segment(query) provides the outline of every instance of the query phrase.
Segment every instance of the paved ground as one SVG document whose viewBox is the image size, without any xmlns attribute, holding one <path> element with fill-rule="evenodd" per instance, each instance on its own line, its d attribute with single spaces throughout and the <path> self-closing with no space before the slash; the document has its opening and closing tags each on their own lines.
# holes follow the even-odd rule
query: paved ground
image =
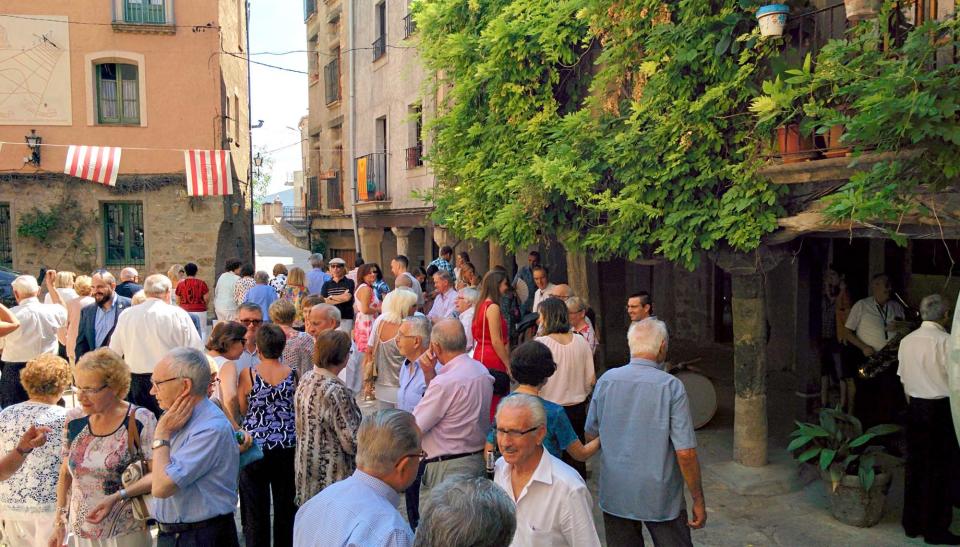
<svg viewBox="0 0 960 547">
<path fill-rule="evenodd" d="M 272 225 L 255 225 L 255 243 L 256 269 L 266 271 L 272 274 L 273 265 L 280 263 L 289 266 L 299 266 L 308 272 L 309 266 L 307 261 L 310 254 L 308 250 L 299 248 L 291 244 L 274 230 Z"/>
</svg>

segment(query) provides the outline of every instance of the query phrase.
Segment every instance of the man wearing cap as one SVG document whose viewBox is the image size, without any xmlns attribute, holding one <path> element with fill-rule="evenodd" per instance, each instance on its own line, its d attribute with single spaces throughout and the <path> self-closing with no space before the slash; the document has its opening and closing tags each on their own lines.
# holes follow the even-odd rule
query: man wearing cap
<svg viewBox="0 0 960 547">
<path fill-rule="evenodd" d="M 334 305 L 341 312 L 341 319 L 340 330 L 351 334 L 354 320 L 353 295 L 355 288 L 353 281 L 346 277 L 346 262 L 340 258 L 334 258 L 329 261 L 331 278 L 323 284 L 319 294 L 325 298 L 326 303 Z"/>
</svg>

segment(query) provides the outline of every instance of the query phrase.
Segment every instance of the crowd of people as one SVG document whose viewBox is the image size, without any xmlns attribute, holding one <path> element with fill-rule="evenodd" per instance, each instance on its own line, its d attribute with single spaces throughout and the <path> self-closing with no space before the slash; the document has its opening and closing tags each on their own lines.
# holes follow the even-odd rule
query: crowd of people
<svg viewBox="0 0 960 547">
<path fill-rule="evenodd" d="M 237 545 L 257 546 L 370 545 L 474 546 L 600 545 L 584 461 L 602 458 L 599 501 L 608 545 L 642 545 L 644 525 L 657 545 L 692 545 L 690 530 L 704 526 L 706 513 L 689 407 L 681 381 L 662 370 L 668 344 L 666 327 L 653 316 L 648 294 L 633 295 L 642 304 L 626 335 L 632 361 L 596 379 L 593 357 L 599 344 L 588 303 L 565 285 L 552 283 L 536 252 L 514 277 L 498 267 L 482 275 L 465 254 L 443 247 L 439 259 L 412 271 L 407 256 L 395 256 L 389 264 L 395 287 L 387 287 L 379 264 L 361 263 L 349 271 L 344 259 L 311 255 L 308 269 L 279 265 L 270 273 L 230 259 L 211 290 L 192 262 L 141 279 L 133 268 L 80 275 L 49 270 L 42 281 L 22 275 L 12 283 L 18 306 L 0 309 L 0 334 L 4 342 L 0 395 L 0 540 L 8 545 L 144 546 Z M 693 502 L 689 516 L 684 500 L 685 485 Z M 241 529 L 234 524 L 238 499 Z M 67 409 L 63 397 L 76 398 Z"/>
</svg>

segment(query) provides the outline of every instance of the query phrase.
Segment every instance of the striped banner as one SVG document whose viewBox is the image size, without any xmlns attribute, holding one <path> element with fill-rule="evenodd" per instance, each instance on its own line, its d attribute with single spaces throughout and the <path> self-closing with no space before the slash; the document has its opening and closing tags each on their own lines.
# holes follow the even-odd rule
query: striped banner
<svg viewBox="0 0 960 547">
<path fill-rule="evenodd" d="M 187 191 L 189 196 L 232 195 L 233 191 L 232 174 L 229 150 L 189 150 L 184 152 Z"/>
<path fill-rule="evenodd" d="M 83 146 L 69 145 L 64 171 L 65 174 L 111 186 L 115 186 L 121 158 L 121 148 L 116 147 Z"/>
</svg>

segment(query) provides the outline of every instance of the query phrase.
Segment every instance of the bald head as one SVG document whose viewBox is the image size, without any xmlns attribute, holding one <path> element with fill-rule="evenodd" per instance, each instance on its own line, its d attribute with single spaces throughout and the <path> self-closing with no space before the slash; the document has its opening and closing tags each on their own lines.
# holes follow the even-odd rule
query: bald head
<svg viewBox="0 0 960 547">
<path fill-rule="evenodd" d="M 464 329 L 462 323 L 456 319 L 445 319 L 436 323 L 432 329 L 430 341 L 430 346 L 441 363 L 445 364 L 449 361 L 458 356 L 465 353 L 467 341 Z"/>
<path fill-rule="evenodd" d="M 338 328 L 341 321 L 341 316 L 340 312 L 335 306 L 324 303 L 313 305 L 308 316 L 305 321 L 305 331 L 315 337 L 324 332 Z"/>
<path fill-rule="evenodd" d="M 121 270 L 120 275 L 120 281 L 123 282 L 129 281 L 136 282 L 139 275 L 137 270 L 131 267 L 126 267 Z"/>
</svg>

